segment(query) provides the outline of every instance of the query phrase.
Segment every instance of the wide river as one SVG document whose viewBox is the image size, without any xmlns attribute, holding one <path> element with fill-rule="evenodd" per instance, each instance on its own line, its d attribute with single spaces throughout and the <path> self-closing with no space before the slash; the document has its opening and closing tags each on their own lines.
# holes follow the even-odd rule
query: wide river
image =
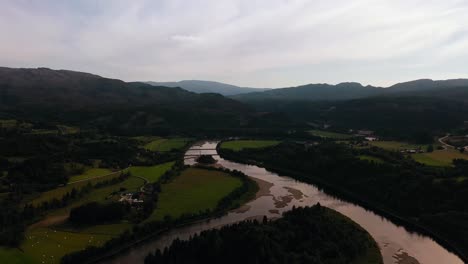
<svg viewBox="0 0 468 264">
<path fill-rule="evenodd" d="M 319 202 L 321 205 L 329 207 L 349 217 L 367 230 L 378 243 L 383 257 L 385 264 L 463 264 L 462 260 L 454 254 L 450 252 L 429 237 L 408 231 L 404 228 L 395 224 L 383 217 L 352 203 L 336 198 L 325 193 L 313 185 L 297 181 L 289 177 L 276 174 L 258 166 L 247 165 L 229 161 L 219 158 L 215 149 L 218 142 L 206 141 L 194 145 L 186 152 L 185 163 L 189 165 L 195 164 L 195 156 L 202 154 L 212 154 L 218 160 L 218 164 L 228 169 L 241 171 L 256 180 L 261 187 L 257 197 L 238 210 L 231 211 L 226 215 L 219 218 L 175 229 L 123 252 L 110 259 L 103 262 L 111 264 L 143 263 L 145 256 L 157 249 L 162 249 L 170 244 L 176 238 L 187 239 L 192 235 L 204 230 L 216 228 L 243 220 L 264 216 L 271 217 L 279 217 L 282 212 L 289 210 L 294 206 L 302 206 L 313 205 Z"/>
</svg>

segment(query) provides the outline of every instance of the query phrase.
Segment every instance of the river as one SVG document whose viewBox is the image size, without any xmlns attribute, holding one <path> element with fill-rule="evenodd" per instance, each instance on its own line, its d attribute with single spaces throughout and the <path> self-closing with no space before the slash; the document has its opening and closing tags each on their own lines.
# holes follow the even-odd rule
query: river
<svg viewBox="0 0 468 264">
<path fill-rule="evenodd" d="M 194 145 L 186 153 L 185 163 L 189 165 L 195 164 L 194 156 L 202 154 L 212 154 L 218 160 L 218 164 L 228 169 L 241 171 L 259 182 L 261 186 L 261 194 L 241 208 L 230 212 L 222 217 L 172 230 L 152 240 L 146 242 L 120 253 L 113 258 L 102 262 L 108 264 L 143 263 L 145 256 L 157 249 L 162 249 L 167 246 L 176 238 L 187 239 L 194 234 L 204 230 L 216 228 L 247 219 L 258 218 L 265 215 L 270 218 L 279 217 L 282 212 L 289 210 L 294 206 L 302 206 L 313 205 L 319 202 L 322 205 L 333 209 L 347 216 L 367 230 L 377 242 L 380 248 L 385 264 L 463 264 L 462 260 L 429 237 L 408 231 L 404 228 L 395 224 L 383 217 L 352 203 L 336 198 L 325 193 L 313 185 L 297 181 L 289 177 L 276 174 L 258 166 L 242 164 L 225 160 L 217 156 L 216 148 L 217 142 L 211 141 L 206 141 Z"/>
</svg>

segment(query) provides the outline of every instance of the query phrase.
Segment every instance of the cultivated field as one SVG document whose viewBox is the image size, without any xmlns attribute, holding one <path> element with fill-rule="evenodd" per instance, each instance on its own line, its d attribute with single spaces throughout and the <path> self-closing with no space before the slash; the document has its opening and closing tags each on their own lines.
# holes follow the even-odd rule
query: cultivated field
<svg viewBox="0 0 468 264">
<path fill-rule="evenodd" d="M 272 140 L 237 140 L 233 141 L 229 141 L 223 142 L 222 141 L 221 148 L 230 149 L 235 151 L 239 151 L 243 149 L 250 148 L 262 148 L 272 146 L 274 146 L 280 143 L 280 141 Z"/>
<path fill-rule="evenodd" d="M 168 162 L 166 163 L 165 163 L 153 166 L 134 166 L 130 168 L 129 169 L 130 172 L 132 176 L 138 176 L 144 178 L 149 182 L 152 183 L 157 181 L 163 174 L 169 170 L 174 166 L 175 162 Z"/>
<path fill-rule="evenodd" d="M 161 220 L 167 215 L 176 218 L 185 213 L 195 213 L 209 209 L 214 209 L 219 201 L 235 189 L 242 185 L 241 180 L 222 172 L 195 168 L 190 168 L 185 170 L 171 182 L 162 186 L 162 191 L 160 195 L 157 208 L 147 221 L 154 220 Z"/>
</svg>

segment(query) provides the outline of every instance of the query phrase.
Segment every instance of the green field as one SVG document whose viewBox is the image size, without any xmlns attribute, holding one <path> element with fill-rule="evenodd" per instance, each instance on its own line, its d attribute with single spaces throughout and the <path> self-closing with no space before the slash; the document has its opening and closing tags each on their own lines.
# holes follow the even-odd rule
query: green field
<svg viewBox="0 0 468 264">
<path fill-rule="evenodd" d="M 155 182 L 166 172 L 172 168 L 175 163 L 176 162 L 169 162 L 165 163 L 153 166 L 134 166 L 129 169 L 129 172 L 130 170 L 132 176 L 138 176 L 146 179 L 151 183 Z"/>
<path fill-rule="evenodd" d="M 412 155 L 413 159 L 418 162 L 426 165 L 433 166 L 453 166 L 452 161 L 455 159 L 467 159 L 468 161 L 468 154 L 461 153 L 455 150 L 436 150 L 430 153 L 420 153 Z"/>
<path fill-rule="evenodd" d="M 99 177 L 110 174 L 113 172 L 109 169 L 103 168 L 92 168 L 87 170 L 83 173 L 83 174 L 70 177 L 69 179 L 69 183 L 78 181 L 83 180 L 91 179 L 94 178 Z"/>
<path fill-rule="evenodd" d="M 353 135 L 346 134 L 320 130 L 312 130 L 308 132 L 312 135 L 324 138 L 339 139 L 347 139 L 353 137 Z"/>
<path fill-rule="evenodd" d="M 31 257 L 38 263 L 42 263 L 42 261 L 47 261 L 44 263 L 58 263 L 61 257 L 66 254 L 86 248 L 88 246 L 100 246 L 108 240 L 120 234 L 131 227 L 131 224 L 123 222 L 119 223 L 93 226 L 80 229 L 53 226 L 53 220 L 47 220 L 59 216 L 67 216 L 71 209 L 86 203 L 95 201 L 100 202 L 105 202 L 111 200 L 116 200 L 120 197 L 118 194 L 123 188 L 127 191 L 137 191 L 144 184 L 144 180 L 136 177 L 130 177 L 122 182 L 117 184 L 93 190 L 80 200 L 75 202 L 64 208 L 59 209 L 52 212 L 43 220 L 44 224 L 37 227 L 29 228 L 26 233 L 26 238 L 21 247 L 27 255 Z M 47 226 L 49 221 L 51 226 Z"/>
<path fill-rule="evenodd" d="M 384 161 L 380 158 L 368 155 L 361 155 L 360 154 L 359 159 L 364 160 L 371 161 L 377 163 L 384 163 Z"/>
<path fill-rule="evenodd" d="M 65 255 L 72 252 L 81 250 L 89 246 L 100 246 L 110 239 L 118 235 L 129 227 L 131 225 L 125 224 L 118 224 L 114 225 L 105 225 L 92 227 L 88 230 L 79 230 L 79 232 L 72 230 L 58 230 L 51 228 L 38 228 L 33 230 L 29 230 L 26 234 L 26 238 L 21 247 L 27 256 L 32 258 L 35 263 L 60 263 L 60 259 Z"/>
<path fill-rule="evenodd" d="M 408 149 L 416 149 L 421 148 L 422 150 L 426 150 L 427 146 L 427 145 L 408 144 L 408 143 L 396 141 L 372 141 L 368 143 L 373 146 L 379 147 L 384 149 L 394 151 L 398 151 Z"/>
<path fill-rule="evenodd" d="M 15 264 L 26 264 L 35 263 L 29 256 L 22 252 L 18 249 L 14 248 L 6 248 L 0 247 L 0 259 L 2 263 Z"/>
<path fill-rule="evenodd" d="M 33 206 L 34 205 L 40 205 L 42 202 L 49 201 L 55 198 L 57 199 L 61 199 L 67 192 L 71 192 L 73 188 L 77 189 L 77 190 L 87 185 L 88 183 L 93 184 L 109 180 L 116 178 L 120 176 L 120 172 L 116 172 L 103 177 L 92 179 L 87 180 L 89 181 L 82 181 L 70 184 L 56 188 L 46 192 L 42 193 L 32 201 Z"/>
<path fill-rule="evenodd" d="M 274 146 L 280 143 L 280 141 L 272 140 L 236 140 L 234 141 L 228 141 L 222 142 L 221 147 L 220 145 L 221 148 L 230 149 L 235 151 L 239 151 L 243 149 L 250 148 L 263 148 L 267 147 Z"/>
<path fill-rule="evenodd" d="M 184 148 L 190 141 L 190 139 L 186 138 L 177 138 L 167 139 L 159 138 L 147 143 L 144 147 L 147 149 L 152 151 L 165 152 L 173 150 L 178 150 Z"/>
<path fill-rule="evenodd" d="M 197 213 L 209 209 L 214 209 L 219 201 L 235 189 L 242 185 L 242 181 L 225 173 L 218 171 L 207 170 L 196 168 L 190 168 L 185 170 L 171 182 L 162 186 L 162 191 L 159 197 L 157 208 L 147 220 L 161 220 L 167 215 L 176 218 L 185 213 Z"/>
</svg>

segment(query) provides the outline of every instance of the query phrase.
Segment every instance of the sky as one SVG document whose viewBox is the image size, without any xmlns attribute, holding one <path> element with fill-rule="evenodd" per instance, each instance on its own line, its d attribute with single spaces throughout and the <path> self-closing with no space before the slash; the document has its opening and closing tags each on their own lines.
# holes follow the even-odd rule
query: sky
<svg viewBox="0 0 468 264">
<path fill-rule="evenodd" d="M 51 0 L 0 0 L 0 66 L 13 67 L 43 67 L 91 72 L 102 76 L 130 81 L 175 81 L 187 79 L 212 80 L 243 86 L 276 88 L 312 83 L 336 83 L 352 81 L 379 86 L 387 86 L 399 82 L 423 78 L 439 79 L 468 78 L 468 0 L 230 0 L 131 0 L 88 0 L 75 1 Z"/>
</svg>

